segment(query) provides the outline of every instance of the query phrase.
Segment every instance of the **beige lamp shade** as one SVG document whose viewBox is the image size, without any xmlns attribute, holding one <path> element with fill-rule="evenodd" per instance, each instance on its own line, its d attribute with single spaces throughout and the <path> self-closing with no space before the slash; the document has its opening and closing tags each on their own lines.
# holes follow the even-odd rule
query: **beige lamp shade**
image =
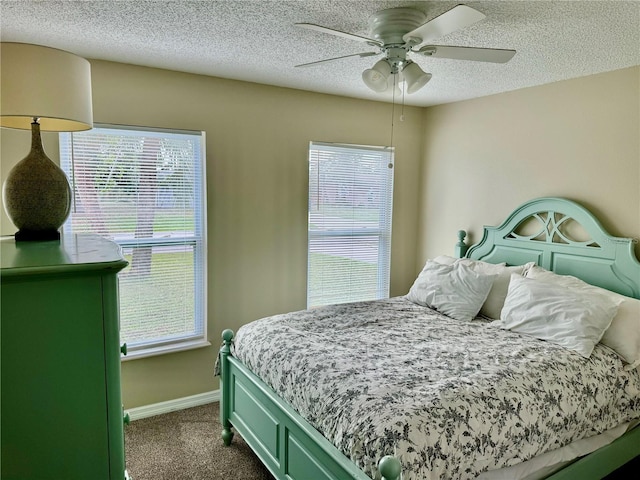
<svg viewBox="0 0 640 480">
<path fill-rule="evenodd" d="M 91 129 L 93 124 L 90 63 L 85 59 L 74 54 L 53 48 L 21 43 L 1 42 L 0 47 L 0 126 L 4 127 L 30 130 L 34 118 L 38 118 L 41 131 L 77 131 Z"/>
</svg>

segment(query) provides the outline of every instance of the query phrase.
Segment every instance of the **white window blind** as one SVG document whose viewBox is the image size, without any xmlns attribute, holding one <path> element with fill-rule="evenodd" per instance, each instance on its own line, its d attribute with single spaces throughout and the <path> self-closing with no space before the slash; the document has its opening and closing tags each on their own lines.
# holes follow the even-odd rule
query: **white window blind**
<svg viewBox="0 0 640 480">
<path fill-rule="evenodd" d="M 389 294 L 391 227 L 393 188 L 393 152 L 391 148 L 350 145 L 327 144 L 311 142 L 309 149 L 309 191 L 307 304 L 309 308 L 320 305 L 386 298 Z"/>
<path fill-rule="evenodd" d="M 176 350 L 200 345 L 206 342 L 206 298 L 205 277 L 206 255 L 205 237 L 204 140 L 202 132 L 167 131 L 134 127 L 101 126 L 85 132 L 60 134 L 61 165 L 70 179 L 74 194 L 74 203 L 71 214 L 64 227 L 64 234 L 93 233 L 112 239 L 121 246 L 130 265 L 119 274 L 121 340 L 127 343 L 130 357 Z"/>
</svg>

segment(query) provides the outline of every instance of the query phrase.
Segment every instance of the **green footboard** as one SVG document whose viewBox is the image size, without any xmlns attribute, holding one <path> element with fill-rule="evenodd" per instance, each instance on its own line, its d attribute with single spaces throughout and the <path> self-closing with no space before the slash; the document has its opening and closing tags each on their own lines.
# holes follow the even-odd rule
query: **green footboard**
<svg viewBox="0 0 640 480">
<path fill-rule="evenodd" d="M 288 405 L 277 396 L 273 390 L 251 372 L 238 360 L 230 355 L 230 345 L 234 333 L 229 329 L 223 333 L 223 346 L 220 352 L 221 390 L 220 412 L 223 429 L 222 437 L 226 445 L 230 445 L 233 435 L 232 428 L 238 431 L 275 478 L 283 480 L 343 480 L 351 479 L 362 480 L 371 479 Z M 400 480 L 400 462 L 392 456 L 382 458 L 378 465 L 383 480 Z"/>
</svg>

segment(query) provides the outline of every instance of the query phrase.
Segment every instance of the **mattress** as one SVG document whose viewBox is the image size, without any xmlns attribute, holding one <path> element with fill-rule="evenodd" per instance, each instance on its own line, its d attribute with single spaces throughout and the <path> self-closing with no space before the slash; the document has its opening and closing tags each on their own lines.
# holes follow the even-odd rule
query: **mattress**
<svg viewBox="0 0 640 480">
<path fill-rule="evenodd" d="M 389 454 L 396 455 L 403 464 L 403 479 L 475 478 L 482 473 L 513 466 L 587 437 L 592 437 L 640 417 L 640 374 L 638 370 L 626 371 L 615 353 L 599 344 L 589 359 L 550 343 L 497 328 L 485 321 L 460 322 L 399 297 L 393 299 L 330 306 L 264 318 L 241 327 L 235 338 L 234 355 L 368 475 L 375 479 L 377 459 Z"/>
<path fill-rule="evenodd" d="M 543 454 L 521 463 L 512 466 L 485 472 L 478 476 L 476 480 L 541 480 L 556 472 L 577 459 L 609 444 L 638 425 L 638 419 L 618 426 L 597 435 L 580 439 L 558 449 Z"/>
</svg>

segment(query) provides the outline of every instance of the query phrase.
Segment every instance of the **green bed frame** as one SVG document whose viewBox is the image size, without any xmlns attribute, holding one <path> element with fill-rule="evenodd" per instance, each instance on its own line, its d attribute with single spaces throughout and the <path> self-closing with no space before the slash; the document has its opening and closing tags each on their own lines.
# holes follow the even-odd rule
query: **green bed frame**
<svg viewBox="0 0 640 480">
<path fill-rule="evenodd" d="M 640 265 L 633 251 L 637 240 L 610 236 L 591 213 L 577 203 L 561 198 L 539 198 L 519 206 L 499 227 L 485 227 L 482 240 L 470 248 L 464 243 L 466 232 L 460 231 L 456 250 L 459 256 L 495 263 L 505 262 L 510 265 L 519 265 L 532 261 L 549 270 L 578 277 L 589 283 L 632 297 L 640 298 Z M 277 480 L 371 480 L 368 476 L 355 465 L 261 380 L 230 353 L 234 332 L 225 329 L 219 357 L 221 378 L 220 418 L 223 428 L 222 437 L 225 444 L 230 446 L 233 436 L 232 428 L 236 429 Z M 577 460 L 547 478 L 554 480 L 596 480 L 604 477 L 640 454 L 640 426 L 628 432 L 610 444 Z M 387 456 L 379 460 L 378 469 L 383 480 L 400 480 L 401 464 L 395 457 Z M 284 344 L 273 348 L 286 348 Z M 580 239 L 574 238 L 576 231 Z"/>
</svg>

